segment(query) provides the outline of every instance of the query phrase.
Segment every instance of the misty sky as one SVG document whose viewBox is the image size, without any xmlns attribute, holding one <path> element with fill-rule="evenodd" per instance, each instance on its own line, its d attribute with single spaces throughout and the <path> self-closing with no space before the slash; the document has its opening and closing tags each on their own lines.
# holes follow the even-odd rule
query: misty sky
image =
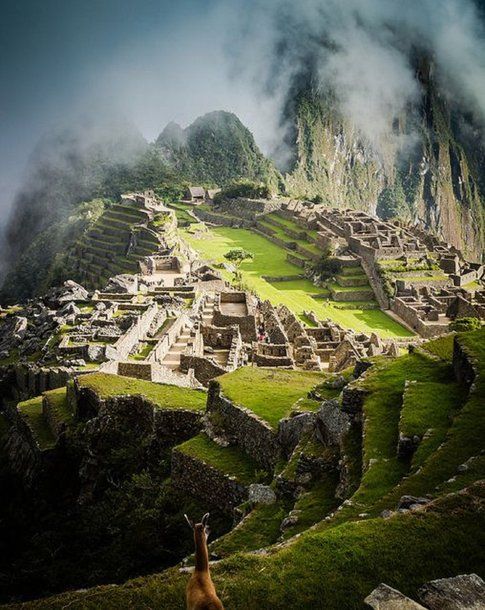
<svg viewBox="0 0 485 610">
<path fill-rule="evenodd" d="M 292 79 L 312 65 L 317 86 L 334 92 L 340 111 L 378 151 L 380 142 L 392 137 L 392 123 L 408 107 L 420 101 L 420 88 L 411 59 L 413 49 L 418 48 L 433 59 L 442 93 L 472 112 L 478 125 L 485 126 L 485 26 L 477 5 L 483 6 L 483 0 L 79 0 L 1 0 L 0 19 L 0 224 L 4 222 L 13 194 L 21 179 L 28 157 L 41 135 L 56 126 L 72 122 L 82 114 L 99 118 L 121 116 L 134 123 L 150 141 L 155 138 L 168 121 L 175 120 L 184 126 L 205 112 L 222 109 L 235 112 L 253 132 L 260 147 L 268 154 L 281 142 L 280 116 L 283 104 L 291 90 Z"/>
<path fill-rule="evenodd" d="M 240 9 L 238 0 L 202 0 L 2 0 L 0 30 L 0 222 L 5 220 L 7 207 L 20 180 L 29 154 L 40 136 L 54 125 L 67 121 L 81 113 L 119 113 L 133 121 L 148 139 L 154 139 L 168 121 L 174 120 L 187 124 L 200 114 L 215 109 L 234 110 L 253 131 L 265 120 L 257 101 L 240 82 L 229 78 L 225 29 Z"/>
</svg>

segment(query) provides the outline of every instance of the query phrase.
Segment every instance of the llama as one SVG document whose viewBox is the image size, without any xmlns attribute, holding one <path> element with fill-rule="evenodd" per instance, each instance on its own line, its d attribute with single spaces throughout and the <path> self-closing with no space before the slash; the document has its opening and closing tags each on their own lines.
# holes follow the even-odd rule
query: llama
<svg viewBox="0 0 485 610">
<path fill-rule="evenodd" d="M 209 557 L 207 543 L 209 532 L 207 525 L 209 513 L 206 513 L 202 518 L 200 523 L 194 524 L 185 514 L 185 517 L 194 534 L 195 550 L 195 569 L 187 585 L 186 594 L 187 610 L 225 610 L 216 592 L 210 575 L 209 566 Z"/>
</svg>

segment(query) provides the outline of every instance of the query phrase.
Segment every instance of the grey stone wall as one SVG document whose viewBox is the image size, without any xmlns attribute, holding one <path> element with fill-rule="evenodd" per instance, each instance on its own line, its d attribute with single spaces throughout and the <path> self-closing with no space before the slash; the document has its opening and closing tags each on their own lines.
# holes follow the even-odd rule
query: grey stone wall
<svg viewBox="0 0 485 610">
<path fill-rule="evenodd" d="M 212 381 L 209 386 L 209 393 L 207 405 L 207 412 L 210 418 L 217 421 L 224 429 L 224 434 L 234 440 L 236 444 L 264 468 L 271 472 L 280 454 L 280 449 L 276 431 L 272 429 L 270 425 L 246 408 L 234 404 L 228 399 L 222 395 L 219 383 Z"/>
<path fill-rule="evenodd" d="M 459 382 L 470 386 L 474 381 L 477 373 L 476 371 L 476 367 L 468 353 L 464 350 L 457 337 L 455 335 L 453 347 L 453 367 L 456 378 Z"/>
<path fill-rule="evenodd" d="M 159 442 L 170 444 L 184 441 L 198 433 L 202 427 L 202 412 L 194 411 L 187 409 L 173 408 L 160 409 L 145 397 L 139 395 L 127 396 L 115 396 L 108 399 L 101 399 L 91 388 L 81 387 L 75 379 L 75 402 L 76 416 L 81 420 L 87 421 L 96 418 L 108 417 L 110 421 L 123 420 L 123 425 L 130 421 L 132 425 L 143 426 L 147 435 L 153 434 Z"/>
<path fill-rule="evenodd" d="M 118 362 L 118 375 L 136 378 L 151 381 L 152 379 L 152 366 L 150 363 L 138 362 L 131 362 L 129 361 L 125 362 Z"/>
<path fill-rule="evenodd" d="M 231 512 L 237 506 L 248 499 L 248 488 L 232 478 L 202 461 L 175 448 L 172 452 L 171 469 L 171 481 L 173 486 L 183 492 L 190 494 L 209 507 L 216 507 L 226 512 Z"/>
</svg>

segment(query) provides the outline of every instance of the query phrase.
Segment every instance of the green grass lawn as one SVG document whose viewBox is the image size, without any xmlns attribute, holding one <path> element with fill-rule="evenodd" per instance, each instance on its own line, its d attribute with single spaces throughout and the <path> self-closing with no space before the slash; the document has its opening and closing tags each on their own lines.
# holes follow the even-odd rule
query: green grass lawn
<svg viewBox="0 0 485 610">
<path fill-rule="evenodd" d="M 182 444 L 177 446 L 175 450 L 200 460 L 212 467 L 229 476 L 233 476 L 240 482 L 248 485 L 256 481 L 258 477 L 258 473 L 261 469 L 259 465 L 240 449 L 236 446 L 222 447 L 213 441 L 203 433 L 201 433 Z"/>
<path fill-rule="evenodd" d="M 223 394 L 235 403 L 248 408 L 271 425 L 276 428 L 280 419 L 289 415 L 293 406 L 298 399 L 306 397 L 307 393 L 317 385 L 323 382 L 326 377 L 325 373 L 298 371 L 291 371 L 250 367 L 244 367 L 218 378 Z M 335 390 L 328 389 L 329 398 L 335 396 Z M 317 401 L 312 401 L 313 407 L 318 407 L 318 403 L 313 405 Z"/>
<path fill-rule="evenodd" d="M 103 373 L 95 373 L 78 377 L 79 386 L 92 389 L 102 398 L 107 398 L 115 396 L 141 395 L 152 401 L 155 405 L 161 408 L 176 409 L 204 410 L 206 403 L 206 392 L 171 385 L 159 384 L 138 379 Z"/>
<path fill-rule="evenodd" d="M 205 259 L 216 263 L 225 262 L 224 254 L 232 248 L 243 248 L 251 252 L 255 258 L 243 262 L 240 268 L 245 284 L 263 299 L 268 299 L 275 305 L 284 304 L 300 317 L 304 311 L 313 310 L 320 319 L 330 318 L 344 327 L 367 333 L 375 332 L 383 338 L 405 337 L 412 336 L 412 333 L 392 319 L 385 313 L 377 309 L 360 310 L 358 307 L 340 310 L 335 302 L 313 298 L 324 291 L 308 280 L 293 280 L 289 282 L 267 282 L 262 276 L 274 277 L 300 274 L 302 269 L 286 261 L 287 251 L 260 235 L 249 230 L 224 227 L 218 227 L 196 235 L 188 231 L 183 231 L 182 234 L 189 244 Z M 226 271 L 225 277 L 230 280 L 232 275 Z"/>
</svg>

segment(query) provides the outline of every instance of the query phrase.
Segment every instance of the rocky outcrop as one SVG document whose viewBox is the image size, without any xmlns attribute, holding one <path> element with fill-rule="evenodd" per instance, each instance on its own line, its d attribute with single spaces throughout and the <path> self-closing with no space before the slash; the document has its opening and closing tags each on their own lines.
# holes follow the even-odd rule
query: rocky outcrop
<svg viewBox="0 0 485 610">
<path fill-rule="evenodd" d="M 426 584 L 419 590 L 418 594 L 421 601 L 431 610 L 477 610 L 485 608 L 485 584 L 483 580 L 475 574 L 459 575 L 455 577 L 435 580 Z"/>
<path fill-rule="evenodd" d="M 453 577 L 440 579 L 428 582 L 419 589 L 418 596 L 423 605 L 416 602 L 395 589 L 383 583 L 378 586 L 363 601 L 375 610 L 482 610 L 485 606 L 485 582 L 475 574 L 466 574 Z"/>
</svg>

